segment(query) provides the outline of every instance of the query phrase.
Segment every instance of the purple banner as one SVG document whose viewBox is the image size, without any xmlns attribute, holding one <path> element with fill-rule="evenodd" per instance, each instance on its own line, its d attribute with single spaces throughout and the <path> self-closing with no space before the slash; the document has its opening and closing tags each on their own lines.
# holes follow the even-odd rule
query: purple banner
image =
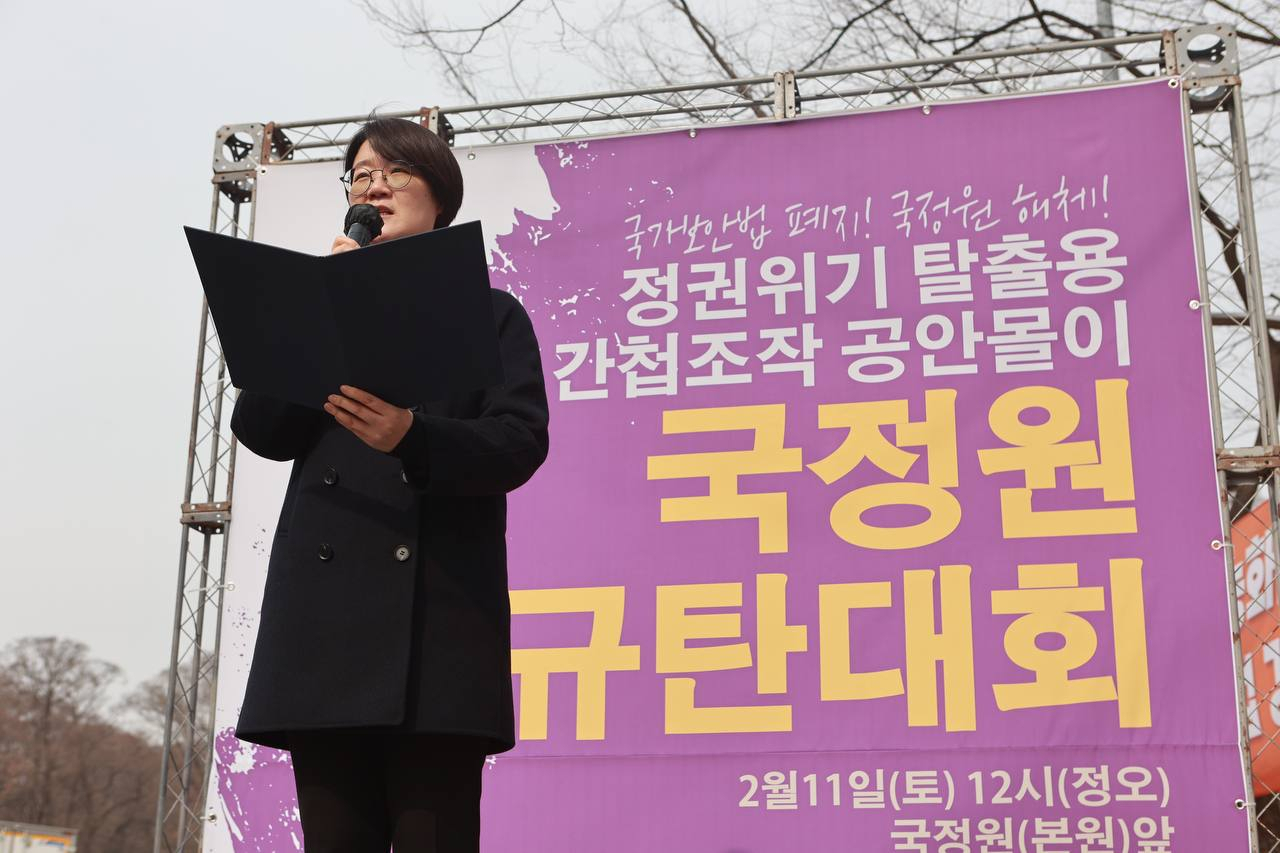
<svg viewBox="0 0 1280 853">
<path fill-rule="evenodd" d="M 551 458 L 511 503 L 509 542 L 521 745 L 486 772 L 487 850 L 787 850 L 1024 851 L 1246 849 L 1241 777 L 1220 524 L 1179 91 L 1161 83 L 765 125 L 540 146 L 537 152 L 559 209 L 550 223 L 527 220 L 506 240 L 493 283 L 518 293 L 535 317 L 553 401 Z"/>
<path fill-rule="evenodd" d="M 509 544 L 519 745 L 485 769 L 483 848 L 490 851 L 911 851 L 915 853 L 1143 853 L 1247 849 L 1225 571 L 1179 89 L 1161 81 L 1095 90 L 537 146 L 537 185 L 555 201 L 546 218 L 521 212 L 497 241 L 491 281 L 521 297 L 539 333 L 552 408 L 550 458 L 509 503 Z M 287 755 L 240 744 L 225 730 L 218 740 L 219 792 L 237 852 L 300 845 Z"/>
</svg>

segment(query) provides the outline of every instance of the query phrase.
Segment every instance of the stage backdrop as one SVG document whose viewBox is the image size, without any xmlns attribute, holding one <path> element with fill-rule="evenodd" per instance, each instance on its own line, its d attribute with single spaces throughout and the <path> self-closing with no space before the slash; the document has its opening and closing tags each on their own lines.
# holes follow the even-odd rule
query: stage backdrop
<svg viewBox="0 0 1280 853">
<path fill-rule="evenodd" d="M 1160 83 L 602 140 L 458 151 L 468 188 L 461 219 L 481 218 L 489 241 L 492 284 L 520 296 L 540 336 L 552 409 L 550 457 L 510 501 L 509 546 L 520 745 L 484 771 L 485 851 L 985 851 L 1246 850 L 1226 586 L 1209 405 L 1180 92 Z M 287 469 L 239 450 L 221 673 L 210 851 L 272 851 L 302 846 L 287 756 L 232 737 L 255 634 L 263 575 Z M 343 212 L 335 164 L 273 167 L 259 179 L 258 240 L 324 253 Z"/>
</svg>

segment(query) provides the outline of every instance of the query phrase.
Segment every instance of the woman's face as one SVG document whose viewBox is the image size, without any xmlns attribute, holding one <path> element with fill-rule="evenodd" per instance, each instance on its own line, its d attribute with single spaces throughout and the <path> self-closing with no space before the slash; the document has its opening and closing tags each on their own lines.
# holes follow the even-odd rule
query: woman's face
<svg viewBox="0 0 1280 853">
<path fill-rule="evenodd" d="M 409 185 L 397 190 L 392 190 L 386 181 L 384 173 L 376 173 L 372 184 L 363 196 L 348 199 L 350 204 L 368 203 L 378 208 L 383 216 L 383 228 L 381 234 L 372 242 L 379 243 L 388 240 L 433 230 L 435 223 L 440 211 L 425 180 L 415 172 Z M 376 152 L 367 140 L 358 151 L 352 169 L 389 169 L 391 163 Z"/>
</svg>

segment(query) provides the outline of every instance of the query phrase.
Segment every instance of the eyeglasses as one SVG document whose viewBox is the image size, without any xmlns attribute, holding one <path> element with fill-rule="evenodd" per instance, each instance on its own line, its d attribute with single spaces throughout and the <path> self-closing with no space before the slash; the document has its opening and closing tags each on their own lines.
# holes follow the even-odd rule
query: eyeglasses
<svg viewBox="0 0 1280 853">
<path fill-rule="evenodd" d="M 408 186 L 413 176 L 413 164 L 402 161 L 393 161 L 386 170 L 378 169 L 359 168 L 350 170 L 338 179 L 347 187 L 347 191 L 350 197 L 354 198 L 362 196 L 367 193 L 373 183 L 375 173 L 381 173 L 389 187 L 393 190 L 398 190 Z"/>
</svg>

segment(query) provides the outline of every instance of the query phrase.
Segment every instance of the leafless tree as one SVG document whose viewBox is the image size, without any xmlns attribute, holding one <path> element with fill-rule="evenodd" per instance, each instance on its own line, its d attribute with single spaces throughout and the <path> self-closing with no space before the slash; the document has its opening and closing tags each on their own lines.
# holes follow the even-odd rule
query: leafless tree
<svg viewBox="0 0 1280 853">
<path fill-rule="evenodd" d="M 73 827 L 79 830 L 79 850 L 93 852 L 144 848 L 150 842 L 155 793 L 158 785 L 159 751 L 155 746 L 107 721 L 109 690 L 121 680 L 118 666 L 93 658 L 83 643 L 55 637 L 31 637 L 14 641 L 0 655 L 0 817 L 25 822 Z"/>
<path fill-rule="evenodd" d="M 931 58 L 1051 42 L 1089 41 L 1110 36 L 1157 32 L 1195 23 L 1226 23 L 1234 27 L 1239 40 L 1241 67 L 1248 84 L 1255 203 L 1264 208 L 1273 200 L 1280 142 L 1274 129 L 1280 92 L 1280 2 L 1276 0 L 1114 0 L 1111 28 L 1097 24 L 1097 0 L 991 0 L 967 4 L 952 0 L 802 0 L 787 5 L 750 0 L 490 0 L 454 13 L 452 4 L 398 0 L 353 0 L 403 48 L 425 53 L 448 80 L 475 101 L 530 95 L 550 63 L 581 70 L 582 88 L 631 88 L 690 81 L 761 76 L 785 68 L 806 71 Z M 1131 67 L 1125 72 L 1138 76 L 1148 73 Z"/>
<path fill-rule="evenodd" d="M 169 670 L 162 670 L 139 684 L 125 696 L 115 708 L 118 724 L 148 741 L 158 745 L 163 742 L 165 722 L 169 706 L 168 690 Z M 214 709 L 209 690 L 199 693 L 197 704 L 197 727 L 203 731 L 212 731 Z M 191 663 L 187 662 L 182 668 L 179 683 L 180 688 L 194 683 Z M 211 660 L 211 652 L 204 652 L 203 660 Z"/>
<path fill-rule="evenodd" d="M 1243 68 L 1249 72 L 1275 58 L 1280 42 L 1280 4 L 1274 0 L 1189 0 L 1114 2 L 1111 31 L 1097 23 L 1097 0 L 990 0 L 970 5 L 948 0 L 807 0 L 786 4 L 741 0 L 488 0 L 456 13 L 457 5 L 402 0 L 353 0 L 404 48 L 425 52 L 454 85 L 476 100 L 525 94 L 548 62 L 582 69 L 585 86 L 640 87 L 662 83 L 759 76 L 784 68 L 806 71 L 936 57 L 1052 41 L 1091 40 L 1116 35 L 1155 32 L 1194 23 L 1231 23 L 1241 40 Z M 1276 76 L 1269 72 L 1265 81 L 1253 79 L 1255 98 L 1277 94 Z"/>
<path fill-rule="evenodd" d="M 27 820 L 37 823 L 49 822 L 54 803 L 54 782 L 60 758 L 59 741 L 64 732 L 94 719 L 108 689 L 120 676 L 118 668 L 111 664 L 90 658 L 85 644 L 52 637 L 34 637 L 18 640 L 10 646 L 0 664 L 0 682 L 9 698 L 11 718 L 16 728 L 23 731 L 28 746 L 26 784 L 12 792 L 13 800 Z"/>
</svg>

